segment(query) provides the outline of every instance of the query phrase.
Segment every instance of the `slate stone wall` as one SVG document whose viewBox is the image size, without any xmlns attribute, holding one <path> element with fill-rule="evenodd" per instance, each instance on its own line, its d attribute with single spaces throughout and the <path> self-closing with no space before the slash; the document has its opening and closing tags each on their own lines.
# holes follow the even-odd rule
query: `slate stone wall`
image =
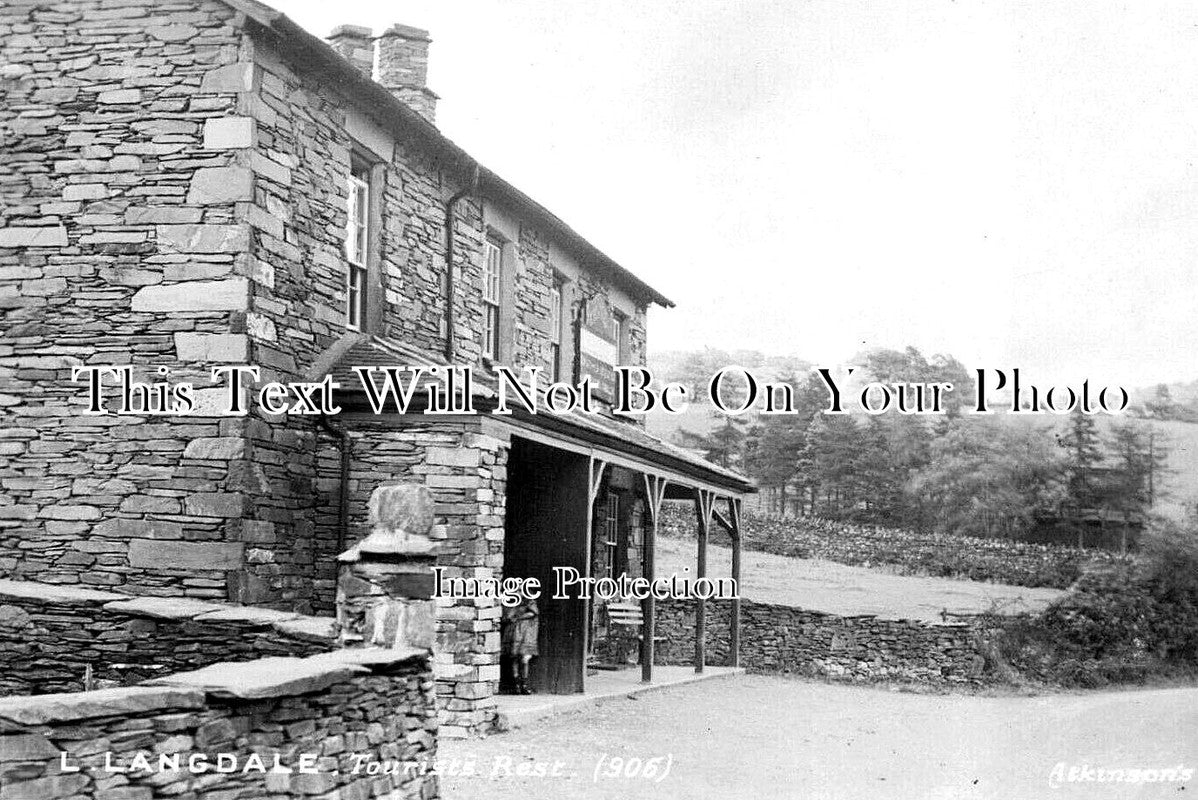
<svg viewBox="0 0 1198 800">
<path fill-rule="evenodd" d="M 969 623 L 933 624 L 915 620 L 893 620 L 867 616 L 846 617 L 792 607 L 741 600 L 740 666 L 754 672 L 781 672 L 863 682 L 890 681 L 945 684 L 980 683 L 984 665 L 976 632 Z M 685 665 L 694 664 L 695 614 L 693 601 L 673 600 L 657 603 L 657 663 Z M 728 665 L 731 604 L 726 601 L 707 601 L 705 646 L 707 664 Z"/>
<path fill-rule="evenodd" d="M 801 558 L 819 558 L 855 566 L 895 565 L 903 574 L 932 575 L 1033 587 L 1068 588 L 1087 570 L 1128 564 L 1134 557 L 1096 549 L 1040 544 L 1008 539 L 959 536 L 950 534 L 861 525 L 810 517 L 779 518 L 746 512 L 741 522 L 745 549 Z M 694 537 L 694 511 L 684 503 L 668 502 L 663 505 L 662 533 L 671 536 Z"/>
<path fill-rule="evenodd" d="M 0 403 L 6 416 L 0 434 L 0 574 L 143 593 L 225 598 L 228 578 L 245 564 L 246 549 L 231 521 L 246 516 L 241 484 L 248 471 L 243 420 L 209 417 L 83 416 L 83 386 L 71 382 L 71 367 L 99 364 L 132 365 L 139 380 L 159 380 L 158 367 L 170 368 L 170 379 L 206 381 L 209 365 L 250 358 L 246 326 L 248 295 L 246 252 L 250 236 L 239 205 L 251 177 L 236 160 L 246 132 L 238 101 L 252 79 L 240 57 L 245 40 L 226 4 L 199 0 L 155 4 L 133 0 L 79 0 L 61 4 L 18 2 L 0 4 L 0 150 L 0 328 Z"/>
<path fill-rule="evenodd" d="M 366 665 L 334 660 L 338 654 L 310 659 L 274 658 L 163 678 L 160 685 L 0 700 L 0 797 L 27 800 L 82 798 L 89 800 L 150 800 L 181 797 L 212 800 L 257 797 L 388 797 L 432 800 L 439 796 L 436 775 L 430 772 L 436 752 L 436 722 L 431 675 L 424 654 L 377 655 Z M 221 760 L 234 771 L 216 772 Z M 253 755 L 267 768 L 254 767 Z M 128 772 L 106 770 L 106 763 Z M 151 769 L 139 767 L 139 755 Z"/>
<path fill-rule="evenodd" d="M 268 656 L 309 655 L 336 649 L 332 619 L 190 600 L 129 596 L 70 587 L 58 588 L 37 583 L 0 580 L 0 696 L 83 691 L 85 671 L 90 666 L 95 687 L 126 686 L 151 678 L 226 661 L 248 661 Z"/>
</svg>

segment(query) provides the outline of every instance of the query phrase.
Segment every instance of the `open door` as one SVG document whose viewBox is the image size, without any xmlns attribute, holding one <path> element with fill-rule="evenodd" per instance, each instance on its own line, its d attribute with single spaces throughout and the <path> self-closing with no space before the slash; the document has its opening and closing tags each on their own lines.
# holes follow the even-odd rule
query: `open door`
<svg viewBox="0 0 1198 800">
<path fill-rule="evenodd" d="M 555 584 L 554 567 L 573 567 L 582 575 L 587 575 L 587 515 L 590 463 L 586 456 L 513 437 L 507 470 L 504 567 L 504 577 L 535 577 L 541 581 L 540 618 L 538 641 L 539 656 L 531 663 L 530 682 L 535 692 L 559 694 L 580 693 L 584 691 L 587 603 L 580 599 L 553 600 Z"/>
</svg>

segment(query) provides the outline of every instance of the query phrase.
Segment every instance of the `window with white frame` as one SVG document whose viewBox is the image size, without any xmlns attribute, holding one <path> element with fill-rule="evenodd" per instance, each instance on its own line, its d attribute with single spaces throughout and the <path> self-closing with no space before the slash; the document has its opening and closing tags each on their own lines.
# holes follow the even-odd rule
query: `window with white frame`
<svg viewBox="0 0 1198 800">
<path fill-rule="evenodd" d="M 503 262 L 502 243 L 489 237 L 486 241 L 483 271 L 482 290 L 484 310 L 483 355 L 498 362 L 500 355 L 500 323 L 501 285 Z"/>
<path fill-rule="evenodd" d="M 561 280 L 555 280 L 550 289 L 549 300 L 549 332 L 551 356 L 551 373 L 552 381 L 556 382 L 562 380 L 562 348 L 563 286 Z"/>
<path fill-rule="evenodd" d="M 346 257 L 348 264 L 346 283 L 347 310 L 346 323 L 348 328 L 360 330 L 365 326 L 367 295 L 367 278 L 369 263 L 370 180 L 368 168 L 355 165 L 348 180 L 348 215 L 346 235 Z"/>
</svg>

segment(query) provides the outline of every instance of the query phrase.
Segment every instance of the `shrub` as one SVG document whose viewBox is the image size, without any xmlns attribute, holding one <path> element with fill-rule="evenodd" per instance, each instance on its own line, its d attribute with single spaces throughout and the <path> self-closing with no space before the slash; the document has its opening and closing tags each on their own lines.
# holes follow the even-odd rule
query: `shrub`
<svg viewBox="0 0 1198 800">
<path fill-rule="evenodd" d="M 1037 617 L 992 618 L 990 624 L 997 629 L 997 657 L 1028 678 L 1066 686 L 1092 687 L 1115 683 L 1141 682 L 1151 678 L 1198 673 L 1198 530 L 1167 522 L 1154 524 L 1146 538 L 1142 559 L 1088 572 L 1067 595 L 1051 605 Z"/>
</svg>

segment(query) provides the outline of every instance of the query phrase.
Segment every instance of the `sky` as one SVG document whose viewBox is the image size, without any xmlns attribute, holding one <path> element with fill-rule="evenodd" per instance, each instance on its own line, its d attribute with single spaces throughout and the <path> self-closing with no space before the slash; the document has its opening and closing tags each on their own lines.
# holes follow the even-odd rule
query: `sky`
<svg viewBox="0 0 1198 800">
<path fill-rule="evenodd" d="M 1186 2 L 806 2 L 766 0 L 403 0 L 399 2 L 274 0 L 273 5 L 319 36 L 346 22 L 382 30 L 395 21 L 431 31 L 430 87 L 441 96 L 437 114 L 441 131 L 678 304 L 650 313 L 650 349 L 749 349 L 840 365 L 865 348 L 917 346 L 926 353 L 952 353 L 970 367 L 1018 368 L 1031 382 L 1137 386 L 1198 377 L 1198 277 L 1198 3 Z"/>
</svg>

